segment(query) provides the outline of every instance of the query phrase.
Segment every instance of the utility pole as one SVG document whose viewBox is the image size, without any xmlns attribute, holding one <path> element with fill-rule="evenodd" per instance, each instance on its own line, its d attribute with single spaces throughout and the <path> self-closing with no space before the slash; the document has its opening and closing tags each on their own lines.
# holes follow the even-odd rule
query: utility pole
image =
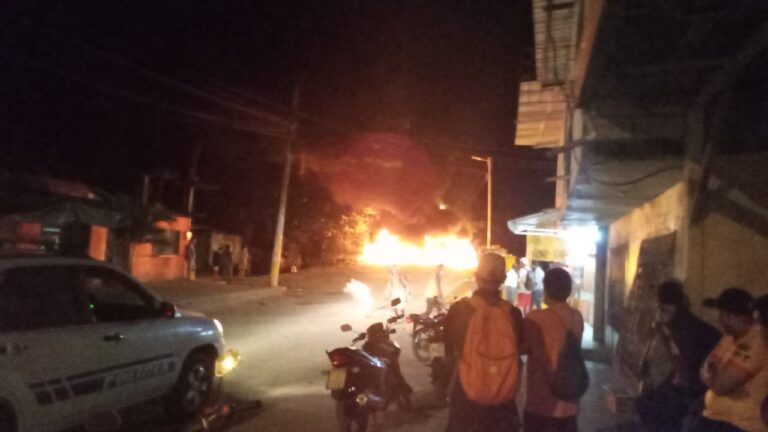
<svg viewBox="0 0 768 432">
<path fill-rule="evenodd" d="M 485 162 L 487 166 L 487 222 L 486 245 L 487 249 L 491 247 L 492 216 L 492 156 L 485 157 L 473 156 L 471 158 L 478 161 Z"/>
<path fill-rule="evenodd" d="M 197 177 L 197 172 L 200 158 L 202 151 L 202 143 L 197 142 L 191 156 L 188 176 L 189 186 L 187 197 L 187 211 L 191 218 L 194 209 L 195 193 L 198 180 Z"/>
<path fill-rule="evenodd" d="M 292 159 L 292 146 L 297 137 L 298 128 L 299 86 L 295 86 L 292 99 L 292 120 L 290 133 L 286 143 L 285 162 L 280 194 L 280 199 L 271 264 L 270 275 L 270 287 L 278 287 L 282 253 L 286 210 L 288 191 L 290 182 Z"/>
</svg>

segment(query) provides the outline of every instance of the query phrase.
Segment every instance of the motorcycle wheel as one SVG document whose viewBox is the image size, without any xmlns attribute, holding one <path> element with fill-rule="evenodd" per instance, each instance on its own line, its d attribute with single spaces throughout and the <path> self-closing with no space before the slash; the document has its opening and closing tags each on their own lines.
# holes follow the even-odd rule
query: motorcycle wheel
<svg viewBox="0 0 768 432">
<path fill-rule="evenodd" d="M 355 409 L 353 402 L 342 400 L 336 401 L 336 413 L 338 428 L 339 432 L 366 432 L 368 428 L 369 415 L 366 411 Z"/>
<path fill-rule="evenodd" d="M 423 363 L 427 363 L 431 360 L 431 356 L 429 350 L 428 333 L 428 329 L 424 328 L 420 328 L 413 333 L 412 342 L 412 347 L 414 355 L 419 361 Z"/>
</svg>

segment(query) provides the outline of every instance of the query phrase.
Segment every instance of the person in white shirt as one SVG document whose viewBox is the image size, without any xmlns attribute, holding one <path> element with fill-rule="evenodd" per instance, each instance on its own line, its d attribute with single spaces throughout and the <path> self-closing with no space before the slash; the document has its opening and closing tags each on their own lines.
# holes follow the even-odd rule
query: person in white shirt
<svg viewBox="0 0 768 432">
<path fill-rule="evenodd" d="M 545 269 L 542 269 L 543 263 L 538 261 L 534 261 L 534 265 L 532 270 L 529 275 L 532 279 L 533 290 L 532 291 L 532 302 L 531 309 L 542 309 L 543 290 L 544 288 L 543 281 L 545 274 Z"/>
<path fill-rule="evenodd" d="M 510 269 L 507 273 L 507 278 L 504 284 L 506 300 L 513 304 L 515 303 L 519 280 L 518 276 L 518 272 L 519 264 L 515 263 Z"/>
<path fill-rule="evenodd" d="M 434 310 L 436 312 L 444 311 L 445 307 L 443 303 L 442 280 L 444 272 L 444 264 L 438 264 L 435 275 L 429 279 L 425 292 L 426 306 L 426 310 L 423 315 L 428 318 Z"/>
</svg>

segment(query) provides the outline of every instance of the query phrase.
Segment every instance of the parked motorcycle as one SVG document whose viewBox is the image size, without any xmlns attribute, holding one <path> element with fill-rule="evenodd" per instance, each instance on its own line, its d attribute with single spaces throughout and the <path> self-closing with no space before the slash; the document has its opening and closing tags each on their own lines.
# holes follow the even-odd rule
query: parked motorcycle
<svg viewBox="0 0 768 432">
<path fill-rule="evenodd" d="M 441 313 L 431 317 L 426 317 L 421 314 L 409 314 L 409 320 L 413 323 L 412 344 L 414 356 L 423 363 L 428 364 L 435 397 L 440 405 L 445 404 L 447 397 L 447 389 L 450 379 L 450 369 L 446 362 L 445 351 L 444 329 L 446 313 Z"/>
<path fill-rule="evenodd" d="M 422 314 L 410 314 L 408 320 L 413 323 L 412 338 L 412 347 L 414 355 L 417 359 L 423 363 L 430 363 L 434 357 L 445 357 L 443 336 L 444 324 L 446 313 L 441 313 L 431 317 L 426 317 Z"/>
<path fill-rule="evenodd" d="M 412 389 L 405 380 L 400 370 L 399 361 L 401 350 L 398 344 L 390 339 L 390 335 L 396 331 L 389 326 L 402 317 L 394 316 L 387 320 L 386 325 L 382 323 L 373 324 L 353 339 L 351 346 L 338 348 L 326 353 L 333 367 L 328 373 L 326 388 L 331 391 L 331 395 L 336 401 L 336 414 L 340 432 L 365 432 L 368 428 L 371 413 L 385 410 L 392 402 L 396 402 L 400 409 L 410 409 L 411 405 L 410 397 Z M 340 327 L 343 332 L 354 331 L 350 325 L 344 324 Z M 353 345 L 364 340 L 363 348 L 358 348 Z M 399 305 L 399 299 L 394 299 L 391 306 Z"/>
</svg>

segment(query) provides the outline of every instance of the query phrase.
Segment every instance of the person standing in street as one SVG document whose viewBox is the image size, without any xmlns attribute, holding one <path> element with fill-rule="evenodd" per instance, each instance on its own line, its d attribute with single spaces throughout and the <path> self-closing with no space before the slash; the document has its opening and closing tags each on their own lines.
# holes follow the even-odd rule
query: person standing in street
<svg viewBox="0 0 768 432">
<path fill-rule="evenodd" d="M 241 251 L 240 258 L 238 262 L 238 270 L 240 278 L 245 278 L 249 273 L 251 258 L 249 250 L 247 246 L 243 246 Z"/>
<path fill-rule="evenodd" d="M 717 344 L 721 336 L 718 330 L 690 312 L 683 284 L 679 281 L 670 278 L 659 285 L 657 293 L 657 316 L 653 327 L 655 332 L 651 344 L 656 344 L 667 353 L 671 354 L 672 371 L 661 383 L 652 388 L 644 389 L 635 402 L 635 407 L 644 430 L 650 432 L 679 432 L 683 421 L 694 403 L 704 395 L 706 388 L 699 376 L 699 370 L 707 357 Z M 650 376 L 649 366 L 644 358 L 642 370 L 645 376 Z M 651 345 L 645 350 L 650 353 Z"/>
<path fill-rule="evenodd" d="M 566 304 L 572 290 L 572 280 L 570 275 L 565 269 L 555 268 L 547 271 L 543 280 L 545 301 L 548 306 L 546 310 L 534 310 L 525 318 L 523 326 L 523 353 L 528 355 L 526 366 L 527 370 L 527 398 L 523 417 L 524 432 L 576 432 L 579 400 L 562 400 L 554 395 L 553 386 L 561 350 L 566 340 L 566 333 L 571 332 L 580 342 L 583 334 L 584 324 L 582 313 Z"/>
<path fill-rule="evenodd" d="M 196 239 L 194 237 L 190 239 L 185 248 L 185 259 L 187 266 L 187 279 L 193 282 L 196 278 Z"/>
<path fill-rule="evenodd" d="M 221 276 L 221 259 L 224 247 L 220 245 L 217 249 L 212 252 L 211 262 L 214 272 L 214 276 Z"/>
<path fill-rule="evenodd" d="M 515 304 L 518 288 L 518 284 L 519 280 L 518 275 L 519 263 L 515 262 L 510 269 L 506 274 L 506 279 L 504 283 L 505 294 L 506 298 L 510 303 Z"/>
<path fill-rule="evenodd" d="M 519 310 L 501 298 L 500 288 L 506 278 L 504 257 L 494 253 L 487 253 L 481 256 L 475 276 L 478 288 L 470 298 L 463 298 L 451 306 L 445 319 L 445 336 L 446 358 L 453 373 L 449 387 L 449 416 L 446 432 L 514 432 L 519 430 L 519 418 L 515 398 L 517 393 L 521 367 L 519 343 L 521 338 L 522 316 Z"/>
<path fill-rule="evenodd" d="M 389 278 L 385 290 L 384 295 L 390 302 L 397 298 L 401 300 L 399 305 L 393 307 L 395 314 L 400 315 L 404 315 L 407 302 L 410 295 L 407 282 L 405 277 L 399 270 L 398 265 L 392 265 L 389 269 Z"/>
<path fill-rule="evenodd" d="M 433 311 L 438 312 L 445 310 L 445 307 L 443 302 L 442 281 L 444 270 L 444 264 L 439 264 L 436 269 L 435 275 L 429 279 L 425 292 L 426 306 L 426 310 L 423 315 L 429 318 Z"/>
<path fill-rule="evenodd" d="M 532 293 L 531 309 L 542 309 L 543 291 L 543 280 L 545 275 L 545 271 L 543 267 L 543 263 L 539 261 L 535 261 L 531 271 L 528 276 L 532 278 Z"/>
<path fill-rule="evenodd" d="M 768 393 L 768 351 L 759 326 L 756 322 L 751 308 L 753 299 L 750 293 L 743 289 L 734 287 L 725 290 L 715 299 L 705 299 L 704 306 L 718 309 L 718 315 L 724 334 L 716 348 L 708 356 L 701 370 L 701 379 L 708 388 L 705 396 L 703 413 L 691 416 L 684 421 L 683 432 L 768 432 L 768 426 L 763 421 L 761 414 L 761 406 Z"/>
<path fill-rule="evenodd" d="M 518 269 L 518 286 L 516 298 L 516 305 L 522 312 L 525 317 L 530 312 L 532 300 L 533 280 L 531 272 L 531 268 L 527 257 L 520 258 L 520 265 Z"/>
<path fill-rule="evenodd" d="M 232 280 L 234 262 L 233 261 L 233 256 L 231 247 L 228 243 L 227 245 L 225 245 L 221 254 L 220 261 L 221 269 L 223 278 L 226 283 L 230 284 Z"/>
</svg>

